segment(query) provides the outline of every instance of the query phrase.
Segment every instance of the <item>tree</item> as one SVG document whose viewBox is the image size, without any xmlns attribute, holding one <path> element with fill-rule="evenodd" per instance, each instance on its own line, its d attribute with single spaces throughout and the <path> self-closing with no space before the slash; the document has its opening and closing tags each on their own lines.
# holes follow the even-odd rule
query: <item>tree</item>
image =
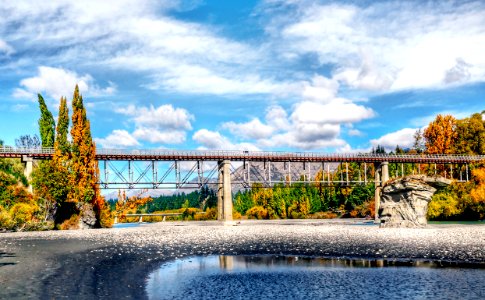
<svg viewBox="0 0 485 300">
<path fill-rule="evenodd" d="M 424 151 L 425 147 L 425 143 L 422 130 L 420 129 L 418 129 L 413 136 L 414 140 L 413 144 L 413 148 L 417 153 L 421 153 Z"/>
<path fill-rule="evenodd" d="M 434 121 L 430 122 L 428 126 L 425 130 L 423 134 L 426 142 L 427 153 L 432 154 L 448 154 L 453 153 L 453 147 L 456 140 L 456 120 L 453 116 L 449 115 L 443 116 L 439 114 Z"/>
<path fill-rule="evenodd" d="M 68 134 L 69 120 L 69 112 L 67 106 L 67 99 L 64 97 L 60 99 L 59 111 L 56 132 L 56 136 L 54 144 L 54 153 L 52 161 L 50 163 L 51 174 L 47 175 L 51 183 L 49 187 L 51 199 L 55 203 L 57 210 L 56 209 L 55 223 L 60 224 L 71 217 L 71 215 L 74 210 L 72 204 L 68 204 L 67 201 L 69 193 L 71 187 L 69 182 L 70 172 L 69 174 L 70 163 L 69 159 L 70 153 L 70 145 L 67 138 Z"/>
<path fill-rule="evenodd" d="M 76 85 L 73 97 L 72 104 L 73 109 L 71 134 L 72 142 L 71 146 L 70 183 L 71 188 L 68 197 L 69 201 L 75 203 L 80 212 L 82 221 L 91 226 L 111 226 L 112 222 L 103 197 L 100 195 L 98 183 L 99 172 L 98 163 L 96 159 L 96 148 L 91 136 L 90 125 L 83 102 L 82 96 L 79 92 L 78 86 Z M 87 217 L 93 209 L 97 220 L 96 224 L 91 224 Z"/>
<path fill-rule="evenodd" d="M 36 135 L 30 136 L 32 135 L 23 135 L 21 136 L 15 140 L 15 143 L 16 147 L 21 148 L 36 148 L 41 146 L 41 143 L 38 136 Z"/>
<path fill-rule="evenodd" d="M 43 147 L 53 147 L 54 143 L 55 135 L 54 136 L 55 128 L 55 122 L 52 113 L 48 109 L 42 96 L 38 93 L 38 99 L 41 116 L 38 122 L 39 125 L 40 135 Z"/>
<path fill-rule="evenodd" d="M 54 222 L 54 218 L 56 217 L 57 208 L 60 202 L 65 199 L 65 193 L 62 192 L 68 187 L 67 177 L 68 178 L 67 172 L 59 173 L 56 167 L 55 160 L 40 161 L 38 168 L 32 173 L 32 185 L 44 216 L 44 221 Z M 38 98 L 40 113 L 40 117 L 38 121 L 42 144 L 43 147 L 55 147 L 55 137 L 54 133 L 55 129 L 55 124 L 52 113 L 48 109 L 42 96 L 38 93 Z"/>
<path fill-rule="evenodd" d="M 457 121 L 456 127 L 456 131 L 457 137 L 455 144 L 455 153 L 464 154 L 476 155 L 477 154 L 485 154 L 485 122 L 482 118 L 482 114 L 476 113 L 471 116 L 467 118 L 463 119 Z"/>
</svg>

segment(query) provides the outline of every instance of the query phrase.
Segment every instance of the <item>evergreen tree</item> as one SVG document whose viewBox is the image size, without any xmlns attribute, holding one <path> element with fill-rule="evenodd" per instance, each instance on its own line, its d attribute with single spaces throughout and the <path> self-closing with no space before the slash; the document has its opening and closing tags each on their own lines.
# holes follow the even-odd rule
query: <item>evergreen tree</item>
<svg viewBox="0 0 485 300">
<path fill-rule="evenodd" d="M 39 125 L 40 135 L 43 147 L 53 147 L 54 145 L 55 133 L 54 135 L 55 129 L 55 122 L 52 113 L 48 109 L 42 96 L 38 93 L 38 99 L 41 116 L 38 122 Z"/>
</svg>

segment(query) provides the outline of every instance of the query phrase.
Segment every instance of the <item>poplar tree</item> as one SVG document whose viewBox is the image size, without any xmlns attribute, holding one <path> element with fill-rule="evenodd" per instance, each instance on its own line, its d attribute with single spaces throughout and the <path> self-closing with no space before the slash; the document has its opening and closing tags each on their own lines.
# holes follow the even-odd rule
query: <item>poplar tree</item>
<svg viewBox="0 0 485 300">
<path fill-rule="evenodd" d="M 96 195 L 96 174 L 97 164 L 95 158 L 95 147 L 91 137 L 89 120 L 87 118 L 82 96 L 80 95 L 78 86 L 76 84 L 72 102 L 72 122 L 71 135 L 72 139 L 71 154 L 71 184 L 73 189 L 69 196 L 71 202 L 92 203 Z"/>
<path fill-rule="evenodd" d="M 39 203 L 44 213 L 44 221 L 53 221 L 56 209 L 58 195 L 57 194 L 59 185 L 62 184 L 59 180 L 60 178 L 55 169 L 52 161 L 41 161 L 38 168 L 31 174 L 31 181 L 35 194 L 39 199 Z M 40 112 L 40 118 L 38 121 L 41 140 L 41 145 L 44 147 L 53 147 L 55 142 L 55 122 L 52 114 L 47 107 L 43 98 L 39 93 L 38 96 L 38 100 Z"/>
<path fill-rule="evenodd" d="M 40 133 L 42 145 L 44 147 L 54 147 L 55 133 L 54 135 L 55 129 L 55 122 L 52 113 L 48 109 L 42 96 L 38 93 L 38 99 L 41 116 L 38 122 L 39 124 Z"/>
<path fill-rule="evenodd" d="M 72 211 L 65 203 L 67 201 L 70 188 L 69 175 L 70 177 L 69 169 L 70 165 L 69 161 L 70 147 L 68 139 L 69 115 L 66 98 L 62 97 L 60 101 L 59 111 L 56 129 L 56 138 L 54 144 L 54 154 L 51 162 L 54 182 L 52 182 L 51 192 L 58 208 L 55 218 L 57 223 L 62 223 L 65 219 L 69 219 Z"/>
<path fill-rule="evenodd" d="M 71 150 L 71 163 L 70 167 L 71 171 L 70 181 L 71 189 L 68 196 L 69 201 L 77 203 L 83 214 L 83 209 L 88 203 L 93 209 L 99 226 L 107 227 L 111 225 L 110 216 L 103 197 L 101 196 L 97 182 L 99 175 L 98 163 L 96 159 L 96 148 L 91 136 L 90 125 L 83 102 L 82 96 L 79 92 L 78 86 L 76 84 L 72 102 L 72 122 L 71 135 L 72 139 Z"/>
<path fill-rule="evenodd" d="M 56 137 L 54 145 L 55 151 L 54 159 L 58 159 L 62 157 L 68 158 L 70 150 L 70 146 L 69 142 L 67 138 L 68 134 L 69 122 L 69 111 L 67 105 L 67 100 L 64 96 L 60 101 L 58 120 L 56 130 Z"/>
</svg>

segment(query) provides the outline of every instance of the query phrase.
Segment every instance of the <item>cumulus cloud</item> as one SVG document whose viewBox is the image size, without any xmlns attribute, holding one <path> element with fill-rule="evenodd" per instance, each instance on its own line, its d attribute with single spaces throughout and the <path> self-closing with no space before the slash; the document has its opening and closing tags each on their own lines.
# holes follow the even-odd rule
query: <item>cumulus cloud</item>
<svg viewBox="0 0 485 300">
<path fill-rule="evenodd" d="M 141 141 L 147 141 L 151 143 L 174 144 L 178 144 L 183 143 L 186 139 L 186 132 L 192 129 L 191 121 L 194 121 L 194 116 L 185 109 L 181 108 L 176 108 L 169 104 L 156 107 L 152 105 L 148 106 L 140 106 L 130 105 L 126 107 L 117 107 L 116 112 L 130 117 L 129 120 L 133 122 L 135 129 L 131 136 Z"/>
<path fill-rule="evenodd" d="M 358 122 L 362 120 L 374 117 L 375 113 L 372 109 L 353 103 L 350 100 L 342 98 L 335 98 L 330 103 L 322 104 L 317 102 L 305 101 L 297 104 L 292 116 L 293 121 L 297 123 L 315 123 L 323 124 L 328 123 L 332 124 L 351 123 Z"/>
<path fill-rule="evenodd" d="M 268 108 L 265 117 L 265 122 L 261 122 L 258 118 L 242 123 L 228 122 L 222 124 L 222 128 L 228 130 L 234 135 L 245 140 L 255 141 L 257 145 L 264 148 L 289 147 L 306 150 L 345 146 L 346 142 L 340 137 L 342 124 L 350 128 L 355 123 L 374 117 L 375 113 L 372 109 L 356 104 L 349 99 L 338 97 L 339 85 L 337 81 L 320 75 L 315 75 L 310 82 L 304 82 L 301 86 L 300 101 L 293 105 L 290 116 L 281 106 L 272 106 Z M 350 130 L 348 135 L 363 135 L 359 130 Z M 221 135 L 217 132 L 206 132 L 205 136 L 214 135 Z M 209 140 L 213 141 L 223 141 L 219 136 Z"/>
<path fill-rule="evenodd" d="M 83 75 L 79 75 L 75 72 L 60 68 L 56 68 L 44 66 L 40 66 L 38 69 L 38 73 L 36 76 L 23 79 L 19 82 L 21 87 L 14 90 L 14 97 L 21 98 L 36 99 L 36 95 L 40 93 L 59 101 L 62 96 L 69 98 L 72 96 L 74 89 L 77 83 L 81 93 L 94 97 L 104 95 L 109 95 L 114 93 L 116 89 L 112 83 L 107 88 L 101 88 L 94 83 L 94 79 L 88 74 Z"/>
<path fill-rule="evenodd" d="M 129 116 L 130 116 L 137 126 L 147 126 L 166 129 L 190 130 L 192 129 L 191 122 L 194 118 L 194 116 L 184 109 L 180 108 L 175 108 L 170 104 L 166 104 L 155 108 L 153 105 L 147 106 L 140 106 L 130 105 L 126 107 L 121 107 L 116 109 L 116 112 Z"/>
<path fill-rule="evenodd" d="M 310 54 L 318 57 L 320 65 L 332 65 L 334 78 L 352 87 L 361 89 L 390 91 L 417 88 L 428 88 L 441 87 L 450 84 L 460 84 L 485 80 L 485 58 L 482 54 L 485 50 L 483 14 L 485 16 L 485 4 L 480 1 L 435 1 L 428 5 L 422 5 L 414 2 L 392 1 L 380 1 L 365 5 L 331 3 L 314 0 L 292 1 L 288 0 L 276 1 L 271 0 L 262 5 L 263 14 L 273 16 L 267 21 L 266 30 L 272 37 L 281 58 L 290 60 Z"/>
<path fill-rule="evenodd" d="M 205 129 L 201 129 L 194 133 L 192 139 L 200 144 L 202 146 L 198 149 L 223 150 L 239 150 L 256 151 L 260 150 L 258 147 L 250 143 L 233 143 L 226 137 L 222 135 L 218 132 Z"/>
<path fill-rule="evenodd" d="M 95 142 L 103 148 L 124 148 L 128 147 L 139 146 L 140 144 L 130 133 L 125 130 L 113 130 L 107 137 L 103 138 L 94 138 Z"/>
<path fill-rule="evenodd" d="M 28 0 L 21 3 L 4 3 L 0 8 L 0 34 L 15 42 L 14 46 L 19 48 L 18 52 L 36 49 L 35 56 L 25 56 L 20 60 L 10 63 L 12 68 L 26 67 L 39 64 L 74 65 L 84 65 L 96 61 L 96 67 L 112 70 L 121 70 L 138 73 L 146 79 L 145 86 L 152 89 L 163 89 L 177 92 L 222 95 L 231 94 L 261 94 L 276 93 L 286 89 L 286 85 L 258 71 L 264 68 L 266 63 L 264 47 L 241 42 L 224 36 L 219 29 L 210 25 L 178 20 L 170 14 L 175 10 L 192 9 L 191 5 L 187 6 L 187 1 L 163 1 L 141 0 L 136 2 L 125 0 L 115 1 L 73 1 L 63 0 L 46 3 Z M 64 21 L 69 19 L 69 27 Z"/>
<path fill-rule="evenodd" d="M 268 108 L 265 117 L 267 124 L 277 131 L 282 130 L 287 130 L 291 127 L 290 122 L 289 122 L 287 113 L 282 107 L 277 105 L 273 105 Z"/>
<path fill-rule="evenodd" d="M 418 128 L 405 128 L 403 129 L 389 133 L 380 137 L 381 138 L 371 140 L 372 147 L 376 147 L 378 145 L 382 146 L 388 150 L 394 150 L 398 145 L 402 148 L 412 148 L 414 141 L 414 135 Z"/>
<path fill-rule="evenodd" d="M 179 130 L 159 130 L 155 128 L 145 127 L 139 127 L 133 132 L 133 136 L 141 140 L 147 141 L 152 143 L 173 144 L 179 144 L 184 142 L 186 138 L 186 132 Z"/>
<path fill-rule="evenodd" d="M 260 139 L 270 137 L 274 130 L 271 126 L 262 123 L 258 118 L 255 118 L 250 121 L 245 123 L 240 123 L 228 122 L 223 124 L 222 127 L 229 130 L 233 134 L 239 137 L 249 139 Z"/>
</svg>

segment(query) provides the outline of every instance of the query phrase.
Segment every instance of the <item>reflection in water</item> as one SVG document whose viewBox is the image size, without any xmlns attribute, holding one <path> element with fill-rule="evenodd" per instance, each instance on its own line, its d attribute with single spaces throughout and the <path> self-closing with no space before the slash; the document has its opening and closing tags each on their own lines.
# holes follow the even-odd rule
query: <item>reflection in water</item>
<svg viewBox="0 0 485 300">
<path fill-rule="evenodd" d="M 336 259 L 283 256 L 209 256 L 182 259 L 166 264 L 149 276 L 146 288 L 150 299 L 176 299 L 271 298 L 332 298 L 343 299 L 356 298 L 363 299 L 376 297 L 385 298 L 450 298 L 485 299 L 485 268 L 462 268 L 458 265 L 449 263 L 378 260 L 358 259 Z"/>
</svg>

